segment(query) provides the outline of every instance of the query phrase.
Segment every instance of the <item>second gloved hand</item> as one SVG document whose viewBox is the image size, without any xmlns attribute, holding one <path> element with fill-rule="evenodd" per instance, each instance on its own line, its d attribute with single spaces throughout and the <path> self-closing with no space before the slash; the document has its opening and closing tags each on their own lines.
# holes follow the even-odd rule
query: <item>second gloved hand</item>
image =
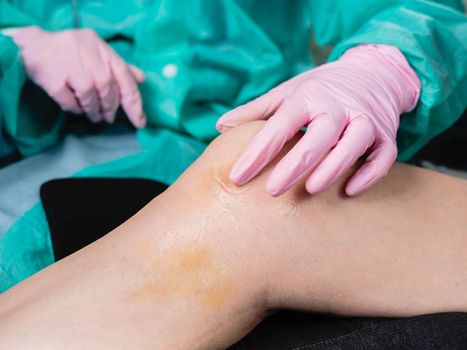
<svg viewBox="0 0 467 350">
<path fill-rule="evenodd" d="M 93 122 L 106 121 L 110 123 L 114 121 L 117 110 L 120 104 L 134 126 L 141 127 L 145 125 L 146 119 L 142 109 L 141 96 L 137 85 L 144 80 L 144 73 L 137 68 L 128 64 L 104 41 L 92 30 L 86 29 L 49 32 L 33 26 L 15 29 L 7 33 L 19 47 L 26 72 L 30 79 L 42 88 L 60 105 L 63 110 L 78 114 L 85 113 Z"/>
<path fill-rule="evenodd" d="M 304 136 L 274 168 L 267 182 L 268 192 L 275 196 L 284 193 L 306 174 L 313 171 L 305 183 L 308 192 L 315 193 L 325 190 L 364 154 L 370 150 L 365 164 L 357 171 L 346 185 L 346 195 L 354 196 L 368 189 L 387 173 L 397 156 L 396 136 L 400 114 L 412 110 L 418 101 L 420 86 L 419 80 L 400 51 L 396 47 L 381 45 L 362 45 L 349 50 L 337 61 L 320 66 L 289 80 L 254 100 L 227 113 L 218 120 L 217 129 L 222 132 L 232 127 L 254 120 L 268 120 L 264 127 L 254 138 L 231 170 L 230 179 L 239 186 L 246 183 L 258 174 L 280 151 L 286 142 L 299 132 L 302 127 L 308 127 Z"/>
</svg>

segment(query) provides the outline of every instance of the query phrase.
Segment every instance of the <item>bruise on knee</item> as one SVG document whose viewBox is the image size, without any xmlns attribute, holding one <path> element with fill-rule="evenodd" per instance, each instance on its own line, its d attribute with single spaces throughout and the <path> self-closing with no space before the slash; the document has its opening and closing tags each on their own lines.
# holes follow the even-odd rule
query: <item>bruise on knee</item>
<svg viewBox="0 0 467 350">
<path fill-rule="evenodd" d="M 141 300 L 160 301 L 166 298 L 175 297 L 194 301 L 209 309 L 219 308 L 227 303 L 233 290 L 233 286 L 229 275 L 211 251 L 210 247 L 199 242 L 185 242 L 185 244 L 172 247 L 162 255 L 155 258 L 153 250 L 146 245 L 139 248 L 138 255 L 141 262 L 149 267 L 149 271 L 155 271 L 146 274 L 144 279 L 129 293 L 128 300 L 137 301 Z"/>
</svg>

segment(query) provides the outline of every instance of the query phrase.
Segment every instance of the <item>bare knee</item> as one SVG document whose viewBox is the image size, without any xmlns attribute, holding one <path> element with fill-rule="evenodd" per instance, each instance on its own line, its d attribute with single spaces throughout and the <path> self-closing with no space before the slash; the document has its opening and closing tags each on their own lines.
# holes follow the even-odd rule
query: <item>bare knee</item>
<svg viewBox="0 0 467 350">
<path fill-rule="evenodd" d="M 264 121 L 254 121 L 231 129 L 221 134 L 215 139 L 211 143 L 206 150 L 203 156 L 213 163 L 222 164 L 230 168 L 248 144 L 261 129 L 265 123 Z"/>
</svg>

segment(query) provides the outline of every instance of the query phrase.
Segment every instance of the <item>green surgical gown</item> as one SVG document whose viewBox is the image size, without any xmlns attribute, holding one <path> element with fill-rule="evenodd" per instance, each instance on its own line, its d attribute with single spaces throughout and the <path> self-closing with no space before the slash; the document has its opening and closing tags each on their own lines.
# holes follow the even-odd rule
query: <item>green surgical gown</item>
<svg viewBox="0 0 467 350">
<path fill-rule="evenodd" d="M 377 43 L 394 45 L 402 51 L 423 83 L 420 100 L 415 112 L 402 116 L 398 137 L 399 159 L 406 160 L 431 138 L 452 125 L 466 107 L 467 93 L 467 20 L 460 0 L 423 1 L 419 0 L 334 0 L 280 0 L 276 1 L 232 0 L 90 0 L 77 2 L 79 26 L 94 29 L 126 59 L 142 68 L 148 76 L 141 89 L 150 128 L 167 127 L 206 142 L 216 136 L 215 121 L 224 112 L 265 92 L 277 84 L 319 63 L 310 54 L 310 36 L 318 45 L 334 47 L 329 60 L 337 59 L 349 48 L 358 44 Z M 64 113 L 38 88 L 26 82 L 17 48 L 8 38 L 0 37 L 0 131 L 15 144 L 20 153 L 26 156 L 39 152 L 57 141 L 74 118 Z M 49 30 L 60 30 L 75 27 L 72 0 L 0 0 L 0 29 L 28 25 L 38 25 Z M 176 75 L 163 73 L 175 70 Z"/>
<path fill-rule="evenodd" d="M 407 160 L 431 138 L 453 124 L 467 106 L 467 23 L 461 0 L 357 0 L 279 0 L 275 1 L 233 0 L 77 0 L 79 25 L 84 28 L 92 28 L 126 60 L 142 68 L 148 76 L 141 89 L 149 126 L 137 133 L 145 152 L 118 161 L 85 170 L 82 176 L 136 176 L 150 178 L 170 184 L 202 151 L 204 144 L 216 136 L 215 122 L 222 113 L 267 91 L 282 81 L 323 62 L 321 52 L 330 50 L 329 60 L 336 60 L 349 48 L 361 44 L 374 43 L 394 45 L 403 53 L 422 82 L 420 99 L 415 111 L 402 116 L 398 134 L 399 160 Z M 79 124 L 85 128 L 90 126 L 85 118 L 66 114 L 39 88 L 27 80 L 17 48 L 9 37 L 0 35 L 0 134 L 13 144 L 23 156 L 35 154 L 56 143 L 64 133 Z M 39 203 L 23 216 L 0 240 L 0 292 L 52 262 L 53 257 L 47 225 Z M 75 28 L 72 0 L 0 0 L 0 29 L 29 25 L 37 25 L 49 30 Z"/>
</svg>

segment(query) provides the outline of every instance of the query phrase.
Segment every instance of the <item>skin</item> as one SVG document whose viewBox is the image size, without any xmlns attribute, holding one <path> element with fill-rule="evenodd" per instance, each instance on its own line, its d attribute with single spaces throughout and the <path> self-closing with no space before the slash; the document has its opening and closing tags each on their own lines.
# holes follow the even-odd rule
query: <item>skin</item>
<svg viewBox="0 0 467 350">
<path fill-rule="evenodd" d="M 265 191 L 267 175 L 274 163 L 246 186 L 236 187 L 228 179 L 230 169 L 240 152 L 262 126 L 262 121 L 235 128 L 216 139 L 201 157 L 165 192 L 156 198 L 132 218 L 100 240 L 42 271 L 0 296 L 0 338 L 5 348 L 26 349 L 31 348 L 64 349 L 84 348 L 115 349 L 222 349 L 238 340 L 273 310 L 287 308 L 347 315 L 404 316 L 445 311 L 467 311 L 467 234 L 465 214 L 467 203 L 466 181 L 404 165 L 395 165 L 388 176 L 375 188 L 354 199 L 343 195 L 344 178 L 327 192 L 312 196 L 307 194 L 302 182 L 281 197 L 273 198 Z"/>
</svg>

